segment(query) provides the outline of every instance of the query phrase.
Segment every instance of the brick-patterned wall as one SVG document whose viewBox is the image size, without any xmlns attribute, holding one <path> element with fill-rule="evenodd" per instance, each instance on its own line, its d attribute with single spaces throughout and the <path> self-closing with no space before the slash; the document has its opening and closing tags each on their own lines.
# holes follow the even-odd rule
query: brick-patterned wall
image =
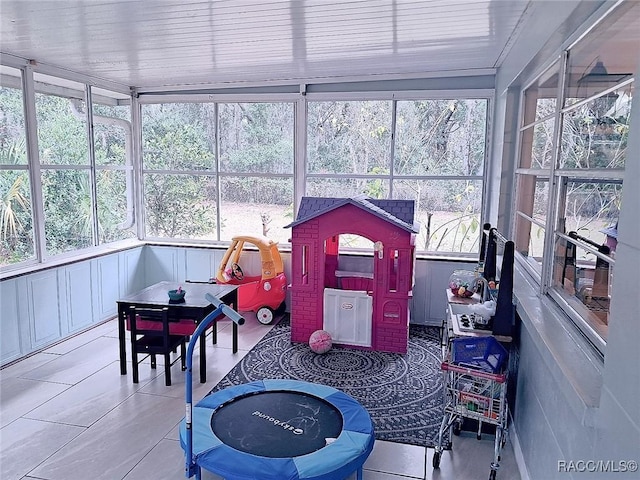
<svg viewBox="0 0 640 480">
<path fill-rule="evenodd" d="M 407 352 L 408 338 L 408 325 L 404 326 L 386 326 L 379 323 L 375 328 L 376 341 L 375 350 L 405 354 Z"/>
<path fill-rule="evenodd" d="M 315 331 L 322 328 L 322 303 L 323 295 L 320 286 L 320 278 L 322 274 L 320 268 L 324 268 L 321 256 L 318 252 L 322 245 L 318 238 L 318 220 L 311 220 L 295 227 L 292 233 L 292 245 L 308 245 L 308 281 L 307 285 L 302 285 L 299 273 L 293 276 L 296 281 L 292 285 L 291 325 L 293 342 L 308 342 L 310 335 Z M 302 258 L 292 258 L 292 267 L 297 268 L 296 272 L 302 272 Z M 297 256 L 301 257 L 301 253 Z"/>
</svg>

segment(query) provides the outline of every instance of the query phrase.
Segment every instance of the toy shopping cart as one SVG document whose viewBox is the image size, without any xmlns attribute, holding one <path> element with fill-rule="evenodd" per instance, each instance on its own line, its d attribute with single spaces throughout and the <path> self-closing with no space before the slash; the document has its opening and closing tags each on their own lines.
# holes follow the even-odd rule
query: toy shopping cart
<svg viewBox="0 0 640 480">
<path fill-rule="evenodd" d="M 478 421 L 477 439 L 481 438 L 482 424 L 496 425 L 494 453 L 489 479 L 495 480 L 502 448 L 506 442 L 508 410 L 506 398 L 507 380 L 507 373 L 500 373 L 507 357 L 507 352 L 494 337 L 455 338 L 449 344 L 449 351 L 441 365 L 444 377 L 444 412 L 433 459 L 433 468 L 439 468 L 443 447 L 443 438 L 446 431 L 458 436 L 462 427 L 462 422 L 466 418 Z"/>
</svg>

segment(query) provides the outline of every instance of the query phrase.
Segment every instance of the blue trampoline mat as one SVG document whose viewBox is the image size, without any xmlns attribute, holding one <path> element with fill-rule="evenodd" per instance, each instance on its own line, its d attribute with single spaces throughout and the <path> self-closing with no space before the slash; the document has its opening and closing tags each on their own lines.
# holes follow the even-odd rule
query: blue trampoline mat
<svg viewBox="0 0 640 480">
<path fill-rule="evenodd" d="M 332 387 L 293 380 L 264 380 L 231 387 L 207 396 L 194 406 L 192 414 L 193 454 L 198 466 L 230 480 L 262 479 L 267 480 L 342 480 L 361 468 L 374 445 L 374 431 L 370 416 L 361 404 L 348 395 Z M 184 419 L 179 430 L 182 447 L 186 450 L 186 425 Z"/>
</svg>

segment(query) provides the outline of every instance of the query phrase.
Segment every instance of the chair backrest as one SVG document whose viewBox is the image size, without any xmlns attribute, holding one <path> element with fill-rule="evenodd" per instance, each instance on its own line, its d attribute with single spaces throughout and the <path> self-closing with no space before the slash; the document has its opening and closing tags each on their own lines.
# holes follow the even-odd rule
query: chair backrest
<svg viewBox="0 0 640 480">
<path fill-rule="evenodd" d="M 132 336 L 140 334 L 147 335 L 164 336 L 168 337 L 170 332 L 169 328 L 168 307 L 154 309 L 152 308 L 138 308 L 131 306 L 128 313 L 129 324 Z"/>
</svg>

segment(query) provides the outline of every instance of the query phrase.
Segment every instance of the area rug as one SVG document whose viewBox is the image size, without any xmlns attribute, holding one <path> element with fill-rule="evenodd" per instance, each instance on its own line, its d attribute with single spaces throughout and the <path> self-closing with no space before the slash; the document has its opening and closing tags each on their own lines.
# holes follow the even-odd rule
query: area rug
<svg viewBox="0 0 640 480">
<path fill-rule="evenodd" d="M 376 439 L 430 447 L 435 446 L 443 412 L 443 386 L 440 368 L 440 344 L 437 328 L 411 325 L 408 351 L 407 355 L 334 347 L 322 356 L 312 352 L 307 344 L 291 343 L 289 320 L 285 317 L 214 387 L 213 392 L 235 385 L 268 378 L 298 380 L 328 385 L 340 389 L 360 402 L 368 411 L 374 424 Z"/>
</svg>

